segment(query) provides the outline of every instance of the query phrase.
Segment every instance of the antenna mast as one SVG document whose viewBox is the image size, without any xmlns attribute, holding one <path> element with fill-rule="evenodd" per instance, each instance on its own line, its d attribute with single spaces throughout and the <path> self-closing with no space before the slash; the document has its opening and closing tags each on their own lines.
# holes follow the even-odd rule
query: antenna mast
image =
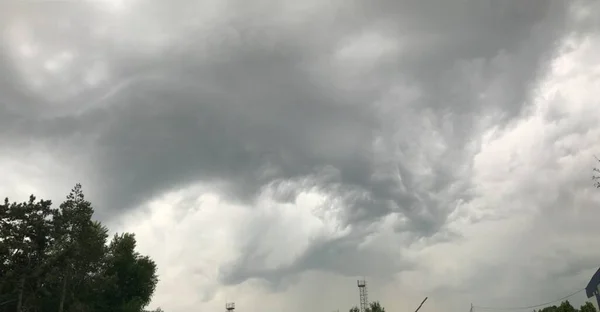
<svg viewBox="0 0 600 312">
<path fill-rule="evenodd" d="M 367 284 L 365 279 L 363 279 L 357 281 L 357 285 L 359 289 L 360 303 L 360 312 L 366 312 L 368 308 L 368 303 L 369 305 L 368 299 Z"/>
</svg>

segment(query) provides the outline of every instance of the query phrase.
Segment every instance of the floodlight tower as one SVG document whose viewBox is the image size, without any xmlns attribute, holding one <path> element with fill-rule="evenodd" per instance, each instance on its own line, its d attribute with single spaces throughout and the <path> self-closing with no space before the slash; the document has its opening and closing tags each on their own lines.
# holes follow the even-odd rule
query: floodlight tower
<svg viewBox="0 0 600 312">
<path fill-rule="evenodd" d="M 235 309 L 235 303 L 231 302 L 230 303 L 226 303 L 226 308 L 227 312 L 233 312 Z"/>
<path fill-rule="evenodd" d="M 364 278 L 363 280 L 359 280 L 357 281 L 357 285 L 359 289 L 360 303 L 360 312 L 366 312 L 368 308 L 368 296 L 366 280 Z"/>
</svg>

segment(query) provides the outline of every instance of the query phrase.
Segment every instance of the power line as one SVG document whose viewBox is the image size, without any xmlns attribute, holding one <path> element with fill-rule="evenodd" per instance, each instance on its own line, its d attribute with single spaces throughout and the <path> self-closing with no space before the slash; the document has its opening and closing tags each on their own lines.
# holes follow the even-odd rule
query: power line
<svg viewBox="0 0 600 312">
<path fill-rule="evenodd" d="M 562 301 L 579 293 L 585 290 L 585 288 L 582 288 L 564 297 L 551 301 L 539 304 L 529 306 L 517 307 L 490 307 L 476 306 L 472 306 L 472 310 L 474 308 L 478 309 L 495 310 L 520 310 L 536 308 L 548 305 L 557 302 Z"/>
</svg>

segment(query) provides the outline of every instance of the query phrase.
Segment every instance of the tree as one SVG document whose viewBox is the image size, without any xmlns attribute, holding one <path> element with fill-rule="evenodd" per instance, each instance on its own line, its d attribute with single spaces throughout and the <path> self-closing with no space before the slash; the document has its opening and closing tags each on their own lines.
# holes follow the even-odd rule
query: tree
<svg viewBox="0 0 600 312">
<path fill-rule="evenodd" d="M 584 305 L 583 304 L 579 310 L 573 307 L 568 300 L 565 300 L 558 306 L 555 305 L 546 307 L 537 311 L 538 312 L 596 312 L 596 308 L 595 307 L 591 302 L 586 302 Z M 537 312 L 534 309 L 533 312 Z"/>
<path fill-rule="evenodd" d="M 10 204 L 7 198 L 0 209 L 2 221 L 1 240 L 2 266 L 4 271 L 2 289 L 8 285 L 12 290 L 13 299 L 16 305 L 15 311 L 22 312 L 27 285 L 31 288 L 33 295 L 40 285 L 40 278 L 47 268 L 49 246 L 51 238 L 51 229 L 49 225 L 51 221 L 51 202 L 42 200 L 36 202 L 36 197 L 31 195 L 28 202 Z M 32 284 L 26 285 L 32 280 Z M 36 298 L 28 298 L 34 300 Z"/>
<path fill-rule="evenodd" d="M 538 312 L 558 312 L 558 307 L 555 305 L 547 307 L 546 307 L 542 309 L 538 310 Z"/>
<path fill-rule="evenodd" d="M 149 303 L 157 283 L 156 265 L 149 257 L 141 255 L 135 250 L 136 244 L 134 234 L 128 233 L 116 235 L 108 245 L 108 229 L 92 218 L 94 210 L 90 202 L 86 201 L 82 191 L 81 185 L 77 184 L 58 208 L 52 208 L 50 201 L 38 200 L 32 195 L 27 203 L 10 203 L 7 198 L 0 206 L 0 312 L 28 311 L 45 312 L 100 312 L 105 311 L 128 312 L 140 312 Z"/>
<path fill-rule="evenodd" d="M 0 293 L 2 293 L 2 289 L 13 272 L 12 271 L 11 261 L 12 257 L 11 240 L 12 226 L 10 214 L 10 204 L 7 198 L 4 203 L 0 205 Z M 3 302 L 2 297 L 0 297 L 0 302 Z"/>
<path fill-rule="evenodd" d="M 596 308 L 595 307 L 592 303 L 588 301 L 583 305 L 580 307 L 579 311 L 582 312 L 596 312 Z"/>
<path fill-rule="evenodd" d="M 107 229 L 103 227 L 100 223 L 92 221 L 93 209 L 90 202 L 85 200 L 81 185 L 77 184 L 71 191 L 67 197 L 66 201 L 61 204 L 59 210 L 55 211 L 55 218 L 54 222 L 58 252 L 62 257 L 60 268 L 61 290 L 58 312 L 63 312 L 67 293 L 71 282 L 77 286 L 81 287 L 85 285 L 85 280 L 98 269 L 105 252 L 105 244 L 107 237 Z M 72 296 L 75 301 L 77 301 L 76 296 Z"/>
<path fill-rule="evenodd" d="M 109 310 L 126 312 L 133 311 L 139 311 L 149 303 L 158 281 L 156 273 L 156 264 L 148 256 L 142 256 L 135 252 L 136 242 L 134 234 L 126 233 L 119 235 L 115 235 L 108 248 L 108 254 L 105 275 L 108 289 L 113 291 L 107 292 L 106 300 Z"/>
<path fill-rule="evenodd" d="M 377 301 L 370 303 L 365 312 L 385 312 L 385 309 L 380 305 L 381 304 Z M 360 310 L 356 305 L 349 310 L 349 312 L 359 312 Z"/>
<path fill-rule="evenodd" d="M 368 307 L 366 312 L 385 312 L 385 310 L 380 304 L 378 301 L 374 301 L 376 302 L 371 302 Z"/>
<path fill-rule="evenodd" d="M 568 300 L 566 300 L 562 302 L 561 303 L 558 307 L 557 311 L 560 312 L 577 312 L 577 310 L 572 306 Z"/>
</svg>

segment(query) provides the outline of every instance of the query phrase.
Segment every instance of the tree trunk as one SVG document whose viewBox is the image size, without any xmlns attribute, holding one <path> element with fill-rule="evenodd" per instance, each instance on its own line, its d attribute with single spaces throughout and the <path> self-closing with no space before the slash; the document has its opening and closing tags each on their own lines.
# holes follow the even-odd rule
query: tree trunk
<svg viewBox="0 0 600 312">
<path fill-rule="evenodd" d="M 24 291 L 25 281 L 25 276 L 23 276 L 19 279 L 18 286 L 18 290 L 17 307 L 16 311 L 18 312 L 22 312 L 23 295 Z"/>
<path fill-rule="evenodd" d="M 7 279 L 6 275 L 5 277 L 4 275 L 0 281 L 0 293 L 3 293 L 3 290 L 5 286 Z"/>
<path fill-rule="evenodd" d="M 61 288 L 61 294 L 58 312 L 63 312 L 64 308 L 65 299 L 66 295 L 67 285 L 68 273 L 65 273 L 65 275 L 63 278 Z"/>
</svg>

